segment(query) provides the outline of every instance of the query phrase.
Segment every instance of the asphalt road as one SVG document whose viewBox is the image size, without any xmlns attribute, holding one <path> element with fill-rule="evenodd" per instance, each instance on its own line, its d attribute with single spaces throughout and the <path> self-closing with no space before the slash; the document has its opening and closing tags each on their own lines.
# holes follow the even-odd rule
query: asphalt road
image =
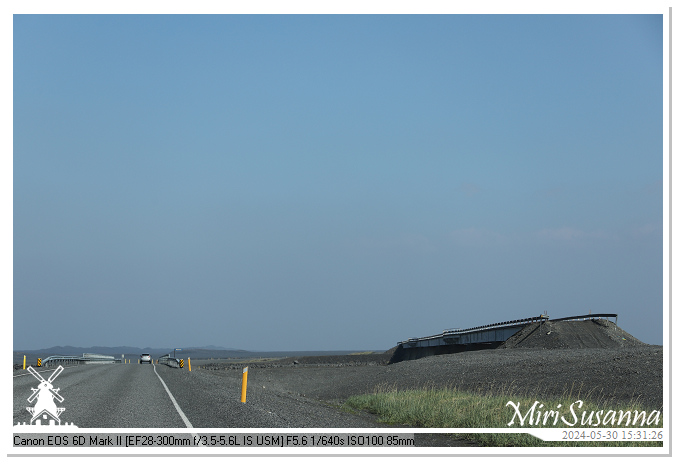
<svg viewBox="0 0 679 464">
<path fill-rule="evenodd" d="M 330 404 L 293 394 L 269 389 L 254 376 L 249 376 L 247 403 L 241 403 L 241 371 L 235 370 L 226 375 L 214 376 L 204 371 L 172 368 L 163 365 L 109 364 L 105 365 L 83 365 L 65 368 L 52 383 L 64 400 L 56 405 L 65 408 L 59 419 L 82 428 L 253 428 L 348 427 L 357 428 L 382 427 L 371 415 L 347 413 Z M 39 382 L 25 370 L 14 372 L 13 383 L 13 425 L 30 421 L 31 415 L 25 408 L 36 404 L 26 401 Z M 38 368 L 38 372 L 47 380 L 54 369 Z"/>
</svg>

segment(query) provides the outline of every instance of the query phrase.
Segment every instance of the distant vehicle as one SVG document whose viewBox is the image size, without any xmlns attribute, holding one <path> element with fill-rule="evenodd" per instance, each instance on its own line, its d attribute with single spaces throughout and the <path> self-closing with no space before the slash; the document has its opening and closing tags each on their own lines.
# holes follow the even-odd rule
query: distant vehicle
<svg viewBox="0 0 679 464">
<path fill-rule="evenodd" d="M 147 363 L 151 364 L 152 363 L 150 354 L 141 354 L 140 359 L 140 363 Z"/>
</svg>

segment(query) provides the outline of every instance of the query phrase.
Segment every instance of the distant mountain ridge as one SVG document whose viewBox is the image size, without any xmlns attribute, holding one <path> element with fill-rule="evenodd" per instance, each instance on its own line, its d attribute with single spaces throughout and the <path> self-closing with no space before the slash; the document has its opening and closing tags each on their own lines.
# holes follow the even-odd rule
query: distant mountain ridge
<svg viewBox="0 0 679 464">
<path fill-rule="evenodd" d="M 160 348 L 123 346 L 109 347 L 98 346 L 86 347 L 76 347 L 68 345 L 66 346 L 57 346 L 32 350 L 14 350 L 15 353 L 38 354 L 49 353 L 55 355 L 64 355 L 68 356 L 81 355 L 84 353 L 92 353 L 108 355 L 116 355 L 132 353 L 149 353 L 159 355 L 166 354 L 172 352 L 175 348 Z M 177 348 L 180 351 L 197 351 L 195 350 L 214 351 L 245 352 L 247 351 L 234 348 L 226 348 L 209 345 L 202 347 L 195 347 Z"/>
<path fill-rule="evenodd" d="M 80 356 L 84 353 L 93 353 L 113 356 L 118 359 L 123 355 L 127 359 L 136 359 L 143 353 L 149 353 L 154 358 L 168 354 L 173 355 L 174 348 L 154 348 L 146 347 L 142 348 L 126 346 L 108 347 L 95 346 L 91 347 L 56 346 L 49 348 L 34 350 L 14 350 L 13 357 L 15 364 L 24 362 L 22 357 L 26 356 L 27 363 L 32 364 L 39 358 L 45 359 L 50 356 L 60 355 L 67 356 Z M 299 356 L 344 355 L 359 352 L 367 352 L 368 350 L 320 351 L 251 351 L 236 349 L 216 349 L 212 344 L 205 347 L 194 347 L 182 348 L 175 352 L 176 358 L 211 359 L 257 358 L 277 358 Z"/>
</svg>

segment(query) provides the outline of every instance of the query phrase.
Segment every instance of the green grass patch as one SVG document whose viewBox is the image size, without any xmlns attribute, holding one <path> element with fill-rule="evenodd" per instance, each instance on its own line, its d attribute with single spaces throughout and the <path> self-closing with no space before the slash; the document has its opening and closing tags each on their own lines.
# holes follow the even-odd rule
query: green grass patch
<svg viewBox="0 0 679 464">
<path fill-rule="evenodd" d="M 571 404 L 580 399 L 568 394 L 561 398 L 544 399 L 524 397 L 498 392 L 489 393 L 462 391 L 455 389 L 428 388 L 415 390 L 382 389 L 372 394 L 349 397 L 344 407 L 372 412 L 380 416 L 380 421 L 392 424 L 400 424 L 423 428 L 513 428 L 507 425 L 514 419 L 514 427 L 572 428 L 560 420 L 561 416 L 570 423 L 574 422 L 570 410 Z M 577 422 L 573 429 L 592 428 L 638 428 L 640 420 L 635 425 L 631 425 L 635 411 L 646 411 L 647 419 L 652 411 L 635 401 L 624 404 L 610 404 L 605 400 L 596 401 L 586 397 L 581 406 L 577 402 L 574 409 L 578 416 Z M 661 442 L 640 441 L 592 442 L 546 442 L 525 433 L 507 434 L 475 434 L 460 434 L 460 438 L 472 440 L 483 446 L 511 447 L 518 446 L 662 446 Z M 632 411 L 630 425 L 618 424 L 619 411 Z M 517 405 L 526 422 L 521 426 L 515 408 L 508 404 L 509 400 Z M 611 425 L 610 418 L 604 426 L 605 412 L 615 411 L 615 424 Z M 534 411 L 533 427 L 529 423 L 528 412 L 535 401 L 539 401 Z M 544 411 L 559 411 L 559 416 L 552 414 L 544 424 Z M 649 428 L 662 428 L 662 412 L 658 424 L 644 425 Z M 596 425 L 596 411 L 605 411 L 600 415 L 599 426 Z M 539 424 L 535 420 L 539 411 L 541 415 Z M 591 412 L 591 425 L 586 425 Z M 586 412 L 583 425 L 582 412 Z"/>
</svg>

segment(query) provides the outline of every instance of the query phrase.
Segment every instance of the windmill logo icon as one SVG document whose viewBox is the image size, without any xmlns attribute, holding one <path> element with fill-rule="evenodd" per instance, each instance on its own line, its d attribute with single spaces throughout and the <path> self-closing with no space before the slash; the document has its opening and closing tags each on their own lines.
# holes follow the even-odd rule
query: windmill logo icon
<svg viewBox="0 0 679 464">
<path fill-rule="evenodd" d="M 30 421 L 30 425 L 68 425 L 73 426 L 75 424 L 61 423 L 60 415 L 65 411 L 65 408 L 56 406 L 55 400 L 61 403 L 65 400 L 59 393 L 60 388 L 54 388 L 53 381 L 57 378 L 64 368 L 60 365 L 46 381 L 31 365 L 27 369 L 40 383 L 37 388 L 30 388 L 33 392 L 27 399 L 29 403 L 35 402 L 34 407 L 26 407 L 26 409 L 32 416 Z"/>
</svg>

